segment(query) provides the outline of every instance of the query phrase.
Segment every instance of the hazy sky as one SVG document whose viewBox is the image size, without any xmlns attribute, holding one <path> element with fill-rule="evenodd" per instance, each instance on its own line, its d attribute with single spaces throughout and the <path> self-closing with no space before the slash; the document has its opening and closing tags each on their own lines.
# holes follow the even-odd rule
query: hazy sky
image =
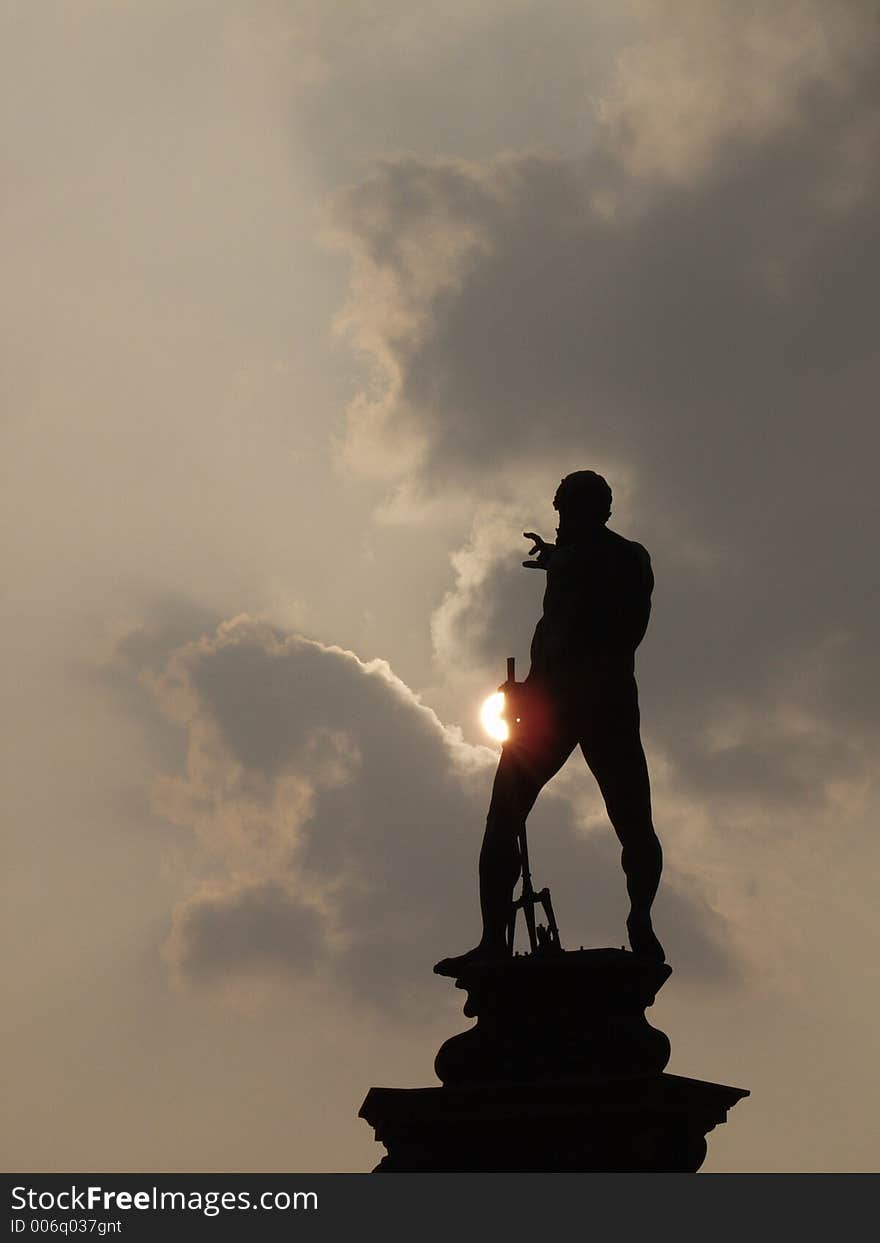
<svg viewBox="0 0 880 1243">
<path fill-rule="evenodd" d="M 526 528 L 553 535 L 552 495 L 562 473 L 590 466 L 614 488 L 613 528 L 650 548 L 657 581 L 652 624 L 638 658 L 644 734 L 667 867 L 656 922 L 675 971 L 651 1014 L 672 1039 L 671 1071 L 752 1089 L 710 1141 L 706 1170 L 877 1170 L 877 798 L 876 477 L 880 10 L 872 0 L 580 0 L 311 0 L 4 0 L 4 412 L 7 942 L 13 947 L 6 1026 L 6 1170 L 365 1170 L 382 1155 L 356 1111 L 370 1085 L 429 1085 L 438 1043 L 463 1026 L 460 995 L 430 965 L 472 944 L 477 930 L 475 865 L 496 755 L 480 732 L 477 710 L 515 652 L 524 670 L 544 580 L 520 568 Z M 538 803 L 531 838 L 535 878 L 550 885 L 567 944 L 621 944 L 626 902 L 617 849 L 592 780 L 576 756 Z"/>
</svg>

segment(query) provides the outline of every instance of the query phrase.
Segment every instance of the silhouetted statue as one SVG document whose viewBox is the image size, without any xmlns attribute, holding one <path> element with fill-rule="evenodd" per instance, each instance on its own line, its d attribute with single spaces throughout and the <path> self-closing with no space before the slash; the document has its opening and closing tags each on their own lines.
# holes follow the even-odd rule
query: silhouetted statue
<svg viewBox="0 0 880 1243">
<path fill-rule="evenodd" d="M 433 1063 L 440 1087 L 371 1088 L 359 1111 L 387 1151 L 376 1172 L 695 1172 L 706 1157 L 706 1136 L 748 1092 L 742 1089 L 665 1073 L 672 1046 L 667 1035 L 652 1025 L 645 1012 L 672 973 L 653 930 L 650 912 L 661 874 L 662 854 L 652 823 L 648 772 L 640 740 L 634 657 L 648 625 L 653 578 L 646 549 L 606 529 L 612 494 L 602 477 L 583 470 L 563 478 L 553 502 L 560 516 L 555 546 L 528 532 L 533 544 L 527 566 L 548 572 L 543 611 L 531 645 L 531 668 L 525 682 L 516 683 L 512 657 L 503 689 L 509 734 L 498 764 L 478 868 L 484 933 L 476 949 L 436 964 L 435 973 L 451 976 L 467 996 L 463 1013 L 475 1023 L 444 1041 Z M 525 821 L 540 791 L 578 745 L 595 776 L 619 839 L 631 906 L 627 923 L 631 948 L 561 949 L 548 889 L 535 891 L 530 882 Z M 513 954 L 517 912 L 523 911 L 531 953 Z M 513 901 L 514 884 L 522 874 L 522 893 Z M 536 924 L 537 907 L 543 908 L 546 925 Z"/>
<path fill-rule="evenodd" d="M 524 567 L 546 570 L 547 581 L 542 614 L 531 643 L 531 669 L 524 683 L 505 688 L 516 702 L 508 705 L 508 718 L 517 722 L 501 751 L 478 865 L 483 932 L 479 945 L 466 954 L 439 962 L 434 971 L 453 976 L 470 963 L 509 956 L 507 937 L 513 889 L 520 872 L 519 835 L 542 787 L 559 771 L 577 744 L 598 783 L 611 821 L 622 846 L 622 861 L 631 907 L 627 922 L 630 947 L 637 954 L 663 962 L 663 949 L 653 930 L 650 912 L 661 876 L 662 852 L 652 822 L 649 778 L 640 736 L 634 653 L 648 626 L 653 579 L 649 555 L 641 545 L 623 538 L 605 526 L 611 512 L 611 491 L 604 478 L 591 471 L 578 471 L 563 478 L 552 503 L 560 515 L 555 546 L 534 533 L 524 533 L 534 543 Z"/>
</svg>

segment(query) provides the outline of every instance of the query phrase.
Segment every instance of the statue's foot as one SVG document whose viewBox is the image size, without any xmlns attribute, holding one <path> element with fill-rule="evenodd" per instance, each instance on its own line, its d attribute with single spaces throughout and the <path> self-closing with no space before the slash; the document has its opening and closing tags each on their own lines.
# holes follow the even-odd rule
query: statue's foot
<svg viewBox="0 0 880 1243">
<path fill-rule="evenodd" d="M 665 962 L 665 952 L 653 929 L 650 914 L 646 912 L 632 911 L 627 920 L 627 930 L 631 949 L 634 954 L 660 962 Z"/>
<path fill-rule="evenodd" d="M 466 967 L 479 963 L 501 961 L 510 957 L 510 953 L 506 946 L 485 945 L 481 943 L 473 949 L 461 955 L 446 958 L 436 963 L 433 969 L 435 974 L 457 978 Z"/>
</svg>

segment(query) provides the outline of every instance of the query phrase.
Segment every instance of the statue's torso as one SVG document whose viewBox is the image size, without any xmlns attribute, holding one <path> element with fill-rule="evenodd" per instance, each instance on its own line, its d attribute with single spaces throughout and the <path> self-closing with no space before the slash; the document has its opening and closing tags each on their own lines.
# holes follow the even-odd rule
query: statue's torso
<svg viewBox="0 0 880 1243">
<path fill-rule="evenodd" d="M 588 538 L 554 547 L 549 563 L 542 615 L 532 641 L 532 674 L 560 683 L 573 679 L 579 682 L 597 677 L 632 674 L 635 650 L 644 635 L 649 619 L 653 576 L 648 552 L 640 545 L 603 528 Z"/>
</svg>

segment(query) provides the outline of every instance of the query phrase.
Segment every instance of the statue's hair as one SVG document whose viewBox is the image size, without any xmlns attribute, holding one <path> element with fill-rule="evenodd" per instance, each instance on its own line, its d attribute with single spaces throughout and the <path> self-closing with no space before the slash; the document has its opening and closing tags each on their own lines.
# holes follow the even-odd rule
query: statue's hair
<svg viewBox="0 0 880 1243">
<path fill-rule="evenodd" d="M 612 492 L 606 480 L 598 474 L 589 470 L 582 470 L 571 473 L 563 478 L 554 496 L 553 505 L 561 514 L 565 513 L 575 519 L 582 519 L 605 522 L 611 513 Z"/>
</svg>

